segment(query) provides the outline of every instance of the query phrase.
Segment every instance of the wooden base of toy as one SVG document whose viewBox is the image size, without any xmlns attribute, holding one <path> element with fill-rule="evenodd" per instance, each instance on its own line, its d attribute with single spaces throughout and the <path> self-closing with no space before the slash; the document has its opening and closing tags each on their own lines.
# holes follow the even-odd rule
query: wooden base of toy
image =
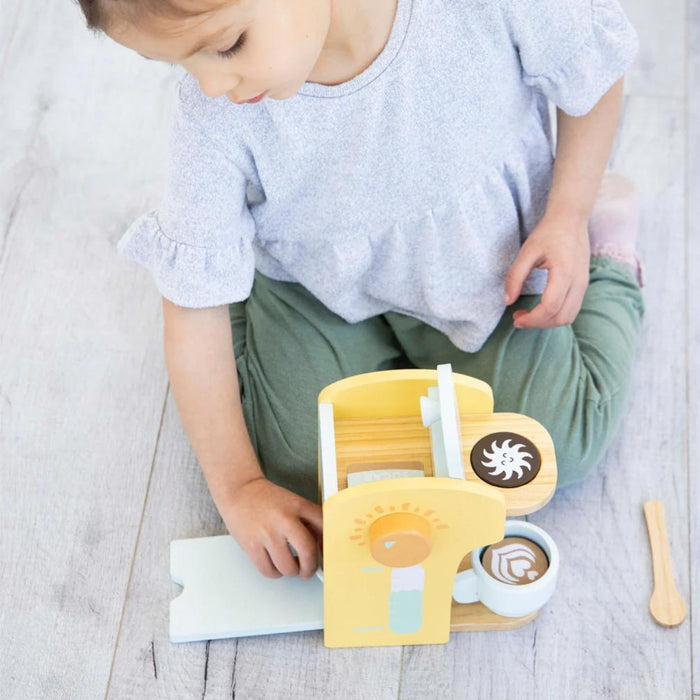
<svg viewBox="0 0 700 700">
<path fill-rule="evenodd" d="M 539 611 L 534 612 L 527 616 L 515 618 L 504 617 L 492 612 L 481 603 L 460 604 L 453 601 L 452 608 L 450 630 L 454 632 L 499 631 L 511 630 L 526 625 L 538 615 Z"/>
<path fill-rule="evenodd" d="M 460 604 L 452 599 L 451 619 L 450 628 L 451 632 L 502 631 L 515 629 L 526 625 L 537 617 L 539 610 L 523 617 L 511 618 L 498 615 L 479 602 L 467 604 Z M 470 554 L 463 559 L 458 571 L 463 571 L 471 567 Z"/>
</svg>

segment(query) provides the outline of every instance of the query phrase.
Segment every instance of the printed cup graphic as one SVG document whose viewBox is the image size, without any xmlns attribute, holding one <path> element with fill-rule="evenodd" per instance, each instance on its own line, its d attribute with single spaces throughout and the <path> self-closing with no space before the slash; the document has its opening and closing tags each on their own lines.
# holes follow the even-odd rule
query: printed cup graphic
<svg viewBox="0 0 700 700">
<path fill-rule="evenodd" d="M 415 565 L 410 567 L 394 568 L 391 573 L 391 591 L 389 597 L 389 626 L 392 632 L 402 634 L 415 633 L 421 629 L 423 616 L 423 596 L 425 580 L 425 572 L 422 566 Z"/>
<path fill-rule="evenodd" d="M 472 551 L 471 558 L 472 568 L 456 574 L 453 595 L 457 603 L 470 603 L 478 601 L 497 614 L 507 617 L 521 617 L 540 609 L 549 599 L 554 592 L 559 566 L 559 553 L 554 541 L 544 530 L 527 521 L 506 521 L 504 541 L 490 546 L 483 546 Z M 485 549 L 489 551 L 481 562 Z"/>
</svg>

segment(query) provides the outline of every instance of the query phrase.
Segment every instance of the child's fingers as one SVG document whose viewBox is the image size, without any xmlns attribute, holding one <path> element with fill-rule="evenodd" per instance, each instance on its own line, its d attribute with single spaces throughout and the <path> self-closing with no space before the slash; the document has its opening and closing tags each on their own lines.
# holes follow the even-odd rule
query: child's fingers
<svg viewBox="0 0 700 700">
<path fill-rule="evenodd" d="M 528 246 L 526 241 L 505 277 L 504 302 L 507 306 L 512 303 L 519 297 L 525 281 L 534 267 L 541 262 L 541 257 L 539 253 L 534 247 Z"/>
<path fill-rule="evenodd" d="M 265 546 L 274 566 L 282 575 L 289 576 L 297 576 L 299 573 L 299 562 L 290 549 L 287 540 L 283 535 L 275 538 Z"/>
<path fill-rule="evenodd" d="M 561 313 L 571 288 L 571 280 L 557 273 L 555 269 L 550 269 L 547 285 L 539 303 L 530 311 L 522 310 L 516 311 L 513 315 L 515 328 L 540 328 L 564 325 L 560 322 L 563 318 Z"/>
<path fill-rule="evenodd" d="M 311 526 L 312 530 L 316 532 L 319 536 L 322 534 L 323 524 L 323 519 L 322 510 L 320 506 L 309 501 L 304 500 L 299 511 L 299 517 Z"/>
<path fill-rule="evenodd" d="M 315 573 L 317 566 L 317 542 L 314 536 L 301 522 L 297 522 L 290 530 L 288 534 L 288 542 L 295 549 L 298 559 L 299 565 L 299 569 L 298 573 L 301 578 L 308 578 Z"/>
<path fill-rule="evenodd" d="M 569 325 L 574 322 L 581 308 L 587 285 L 583 286 L 580 284 L 573 284 L 563 306 L 561 311 L 562 325 Z"/>
<path fill-rule="evenodd" d="M 563 303 L 557 314 L 553 317 L 544 325 L 537 325 L 533 323 L 531 317 L 526 320 L 521 318 L 531 313 L 525 310 L 521 310 L 514 312 L 513 317 L 515 325 L 519 328 L 530 327 L 554 327 L 568 325 L 574 322 L 581 308 L 587 285 L 578 283 L 571 286 Z"/>
<path fill-rule="evenodd" d="M 280 578 L 282 575 L 277 569 L 273 563 L 266 549 L 261 547 L 247 552 L 252 562 L 261 574 L 269 578 Z"/>
</svg>

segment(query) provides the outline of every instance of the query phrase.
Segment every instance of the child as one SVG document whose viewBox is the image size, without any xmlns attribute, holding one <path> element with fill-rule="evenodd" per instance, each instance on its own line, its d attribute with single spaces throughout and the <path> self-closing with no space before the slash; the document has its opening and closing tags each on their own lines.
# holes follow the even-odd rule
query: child
<svg viewBox="0 0 700 700">
<path fill-rule="evenodd" d="M 223 522 L 265 576 L 313 574 L 322 521 L 316 499 L 317 394 L 327 384 L 353 374 L 404 367 L 432 368 L 450 362 L 454 371 L 481 378 L 493 386 L 496 410 L 528 414 L 548 428 L 556 447 L 560 486 L 581 480 L 602 455 L 620 422 L 643 311 L 635 246 L 637 193 L 627 178 L 604 172 L 619 118 L 623 75 L 637 52 L 637 35 L 615 0 L 107 0 L 79 0 L 91 27 L 147 57 L 184 66 L 173 123 L 170 181 L 159 208 L 137 219 L 118 244 L 119 253 L 151 269 L 163 298 L 165 354 L 173 395 Z M 547 98 L 557 105 L 558 148 L 553 159 Z"/>
</svg>

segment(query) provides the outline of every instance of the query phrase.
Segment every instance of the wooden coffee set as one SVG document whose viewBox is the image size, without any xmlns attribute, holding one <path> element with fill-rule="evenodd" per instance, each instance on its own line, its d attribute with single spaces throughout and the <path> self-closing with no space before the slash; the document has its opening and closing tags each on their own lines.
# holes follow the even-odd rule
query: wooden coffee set
<svg viewBox="0 0 700 700">
<path fill-rule="evenodd" d="M 267 579 L 259 574 L 230 536 L 178 540 L 171 543 L 171 578 L 185 587 L 183 593 L 171 601 L 170 630 L 172 642 L 318 629 L 324 628 L 324 642 L 328 647 L 445 643 L 452 632 L 514 629 L 531 621 L 554 591 L 559 564 L 558 548 L 545 532 L 522 520 L 506 520 L 538 511 L 552 498 L 558 481 L 553 441 L 543 426 L 530 417 L 513 413 L 494 413 L 492 389 L 483 381 L 454 372 L 448 363 L 434 370 L 402 369 L 356 375 L 326 386 L 318 396 L 318 427 L 319 498 L 323 509 L 323 556 L 317 576 L 304 581 L 298 578 Z M 490 577 L 482 568 L 483 549 L 504 541 L 504 535 L 535 543 L 546 555 L 548 565 L 542 575 L 530 568 L 531 555 L 520 545 L 511 545 L 508 556 L 496 557 L 506 578 Z M 530 576 L 516 585 L 506 584 L 513 571 Z"/>
</svg>

